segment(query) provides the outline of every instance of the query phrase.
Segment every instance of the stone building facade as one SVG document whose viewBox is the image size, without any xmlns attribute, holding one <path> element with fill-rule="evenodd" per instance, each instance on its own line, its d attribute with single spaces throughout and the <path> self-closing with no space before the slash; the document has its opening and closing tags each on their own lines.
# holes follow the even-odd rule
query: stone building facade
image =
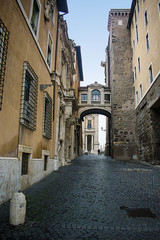
<svg viewBox="0 0 160 240">
<path fill-rule="evenodd" d="M 130 10 L 128 9 L 112 9 L 109 13 L 108 23 L 109 39 L 108 46 L 106 50 L 106 81 L 111 87 L 111 147 L 111 151 L 112 157 L 118 160 L 130 160 L 137 157 L 136 143 L 135 132 L 136 120 L 134 100 L 133 82 L 132 65 L 132 52 L 130 38 L 130 32 L 127 28 L 128 21 Z"/>
<path fill-rule="evenodd" d="M 138 152 L 140 160 L 155 163 L 160 163 L 160 66 L 159 61 L 160 49 L 159 45 L 160 39 L 160 0 L 149 1 L 151 0 L 137 1 L 133 0 L 132 2 L 129 20 L 128 21 L 128 27 L 131 32 L 131 44 L 133 52 L 133 61 L 132 70 L 134 73 L 133 84 L 135 91 L 134 93 L 135 97 L 136 125 L 136 130 L 138 142 Z"/>
<path fill-rule="evenodd" d="M 7 0 L 2 0 L 0 10 L 0 115 L 0 127 L 1 131 L 0 146 L 0 184 L 1 188 L 0 195 L 0 204 L 11 198 L 13 193 L 19 190 L 23 190 L 41 179 L 53 171 L 58 170 L 59 166 L 64 165 L 76 156 L 75 143 L 77 123 L 76 119 L 77 103 L 76 94 L 80 79 L 79 72 L 82 72 L 82 63 L 78 65 L 77 51 L 74 42 L 70 40 L 68 36 L 66 23 L 60 13 L 68 13 L 67 1 L 53 0 L 17 0 L 13 1 Z M 73 84 L 75 80 L 78 84 Z"/>
</svg>

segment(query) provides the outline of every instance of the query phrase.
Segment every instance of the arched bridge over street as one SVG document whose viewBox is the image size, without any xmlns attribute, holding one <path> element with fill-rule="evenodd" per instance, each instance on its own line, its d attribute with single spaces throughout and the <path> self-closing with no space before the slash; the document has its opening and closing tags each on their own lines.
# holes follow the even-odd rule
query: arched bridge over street
<svg viewBox="0 0 160 240">
<path fill-rule="evenodd" d="M 83 121 L 83 117 L 90 114 L 101 114 L 106 116 L 107 117 L 111 118 L 111 98 L 110 96 L 111 92 L 110 88 L 100 84 L 97 82 L 94 83 L 84 87 L 80 87 L 79 90 L 79 96 L 78 113 L 78 117 L 79 121 Z"/>
</svg>

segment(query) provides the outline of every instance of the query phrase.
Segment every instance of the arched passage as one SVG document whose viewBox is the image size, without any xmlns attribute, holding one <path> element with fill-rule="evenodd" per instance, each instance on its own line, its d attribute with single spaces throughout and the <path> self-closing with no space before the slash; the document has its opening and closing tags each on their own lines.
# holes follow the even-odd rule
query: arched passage
<svg viewBox="0 0 160 240">
<path fill-rule="evenodd" d="M 79 129 L 81 133 L 81 137 L 82 137 L 82 128 L 81 130 L 82 124 L 80 124 L 84 121 L 84 117 L 88 115 L 94 114 L 98 114 L 106 116 L 108 118 L 108 122 L 106 122 L 106 129 L 101 131 L 106 131 L 107 139 L 106 137 L 106 142 L 105 147 L 106 145 L 106 149 L 105 151 L 106 155 L 110 155 L 111 151 L 111 142 L 110 138 L 111 134 L 110 130 L 111 128 L 111 116 L 110 109 L 91 107 L 93 108 L 84 107 L 86 108 L 84 108 L 79 109 L 79 123 L 80 129 Z M 83 150 L 84 148 L 84 146 L 82 147 L 83 143 L 86 142 L 88 143 L 86 144 L 85 145 L 89 146 L 85 149 L 89 151 L 90 147 L 90 143 L 89 138 L 91 136 L 87 136 L 86 140 L 84 142 L 81 138 L 80 144 Z"/>
<path fill-rule="evenodd" d="M 79 118 L 80 116 L 79 120 L 80 122 L 83 121 L 83 117 L 87 116 L 85 115 L 96 114 L 100 114 L 104 115 L 110 119 L 111 117 L 111 113 L 108 111 L 104 109 L 98 108 L 92 108 L 85 110 L 81 112 Z"/>
</svg>

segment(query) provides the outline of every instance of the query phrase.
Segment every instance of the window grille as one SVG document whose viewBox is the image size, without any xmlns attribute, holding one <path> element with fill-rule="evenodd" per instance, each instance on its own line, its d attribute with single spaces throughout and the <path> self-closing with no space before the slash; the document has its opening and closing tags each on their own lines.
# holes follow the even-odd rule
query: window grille
<svg viewBox="0 0 160 240">
<path fill-rule="evenodd" d="M 2 110 L 3 91 L 4 87 L 4 81 L 6 66 L 7 53 L 8 47 L 9 33 L 7 29 L 1 19 L 0 20 L 0 110 Z"/>
<path fill-rule="evenodd" d="M 43 136 L 44 136 L 49 139 L 51 139 L 52 133 L 52 100 L 48 93 L 46 92 L 44 92 L 44 113 L 43 128 Z"/>
<path fill-rule="evenodd" d="M 99 90 L 93 90 L 91 96 L 91 101 L 94 102 L 100 102 L 101 101 L 101 97 L 100 92 Z"/>
<path fill-rule="evenodd" d="M 20 122 L 29 128 L 33 130 L 37 129 L 36 128 L 36 123 L 37 107 L 37 103 L 38 85 L 38 78 L 34 71 L 28 62 L 25 62 L 24 65 L 23 81 L 22 88 L 22 92 L 21 109 Z"/>
<path fill-rule="evenodd" d="M 29 154 L 27 153 L 22 153 L 22 162 L 21 175 L 27 175 L 28 173 L 28 166 Z"/>
</svg>

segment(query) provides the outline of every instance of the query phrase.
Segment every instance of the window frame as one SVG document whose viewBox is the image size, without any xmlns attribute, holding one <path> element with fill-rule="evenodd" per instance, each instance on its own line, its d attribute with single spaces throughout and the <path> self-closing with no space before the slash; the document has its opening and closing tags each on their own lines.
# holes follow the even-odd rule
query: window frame
<svg viewBox="0 0 160 240">
<path fill-rule="evenodd" d="M 102 102 L 101 101 L 101 93 L 98 89 L 94 89 L 93 91 L 92 89 L 91 96 L 91 102 L 98 103 Z M 93 94 L 93 92 L 96 92 L 96 90 L 98 94 Z"/>
<path fill-rule="evenodd" d="M 138 57 L 138 68 L 140 74 L 141 68 L 140 57 Z"/>
<path fill-rule="evenodd" d="M 143 96 L 142 89 L 142 85 L 141 83 L 139 87 L 140 91 L 140 98 L 141 100 Z"/>
<path fill-rule="evenodd" d="M 87 129 L 92 129 L 92 120 L 90 119 L 88 119 Z"/>
<path fill-rule="evenodd" d="M 134 68 L 134 78 L 136 82 L 137 77 L 137 73 L 136 66 Z"/>
<path fill-rule="evenodd" d="M 139 40 L 138 31 L 138 25 L 136 23 L 136 36 L 137 44 Z"/>
<path fill-rule="evenodd" d="M 29 22 L 33 33 L 38 40 L 39 32 L 40 25 L 41 11 L 41 5 L 40 0 L 35 0 L 31 0 L 31 6 L 30 11 Z M 36 3 L 39 9 L 39 13 L 38 18 L 37 27 L 36 34 L 33 28 L 31 23 L 32 19 L 33 11 L 33 7 L 34 1 L 36 1 Z"/>
<path fill-rule="evenodd" d="M 81 97 L 81 102 L 87 102 L 88 98 L 88 94 L 84 93 L 84 95 L 82 92 Z M 85 97 L 83 100 L 82 96 L 86 96 Z"/>
<path fill-rule="evenodd" d="M 138 105 L 139 101 L 138 89 L 136 92 L 136 105 Z"/>
<path fill-rule="evenodd" d="M 146 38 L 146 42 L 147 52 L 147 54 L 150 48 L 149 39 L 149 37 L 148 32 L 147 31 Z"/>
<path fill-rule="evenodd" d="M 52 59 L 53 47 L 53 42 L 50 32 L 48 34 L 47 49 L 47 56 L 46 61 L 48 65 L 48 66 L 51 70 L 52 63 Z M 49 45 L 49 41 L 51 41 L 51 47 L 50 51 L 51 49 L 50 58 L 50 64 L 48 61 L 48 51 Z"/>
<path fill-rule="evenodd" d="M 139 4 L 139 0 L 135 1 L 137 2 L 137 11 L 139 15 L 140 8 Z"/>
<path fill-rule="evenodd" d="M 148 69 L 149 73 L 149 83 L 152 84 L 154 80 L 153 79 L 153 70 L 152 63 L 151 63 Z"/>
<path fill-rule="evenodd" d="M 148 23 L 148 15 L 147 10 L 146 8 L 144 16 L 145 22 L 145 27 L 147 27 Z"/>
</svg>

